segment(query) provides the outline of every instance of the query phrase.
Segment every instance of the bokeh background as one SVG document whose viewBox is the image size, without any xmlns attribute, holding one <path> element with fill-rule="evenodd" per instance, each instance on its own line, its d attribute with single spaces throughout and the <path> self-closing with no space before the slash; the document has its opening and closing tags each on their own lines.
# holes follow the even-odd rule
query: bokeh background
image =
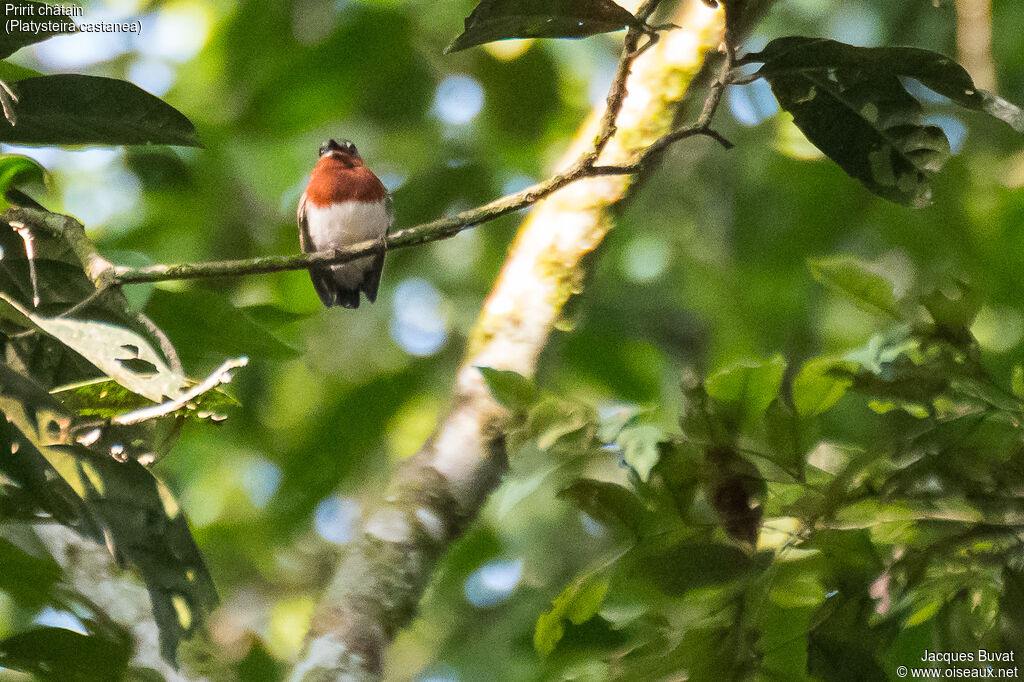
<svg viewBox="0 0 1024 682">
<path fill-rule="evenodd" d="M 83 34 L 55 38 L 19 52 L 13 61 L 47 73 L 73 72 L 126 78 L 178 107 L 196 124 L 205 148 L 60 149 L 2 146 L 2 151 L 28 154 L 52 171 L 56 183 L 43 204 L 79 216 L 109 259 L 134 265 L 297 252 L 295 208 L 322 139 L 348 137 L 394 194 L 398 227 L 406 227 L 479 204 L 544 178 L 585 115 L 607 93 L 622 34 L 572 41 L 512 41 L 445 56 L 442 50 L 460 30 L 473 0 L 240 0 L 84 2 L 84 21 L 141 16 L 142 36 Z M 537 381 L 545 389 L 608 410 L 631 404 L 647 408 L 670 429 L 678 417 L 680 373 L 687 368 L 706 373 L 732 361 L 781 353 L 796 366 L 807 356 L 861 345 L 878 329 L 874 320 L 815 283 L 807 259 L 846 252 L 877 263 L 902 288 L 952 277 L 968 281 L 986 302 L 973 328 L 981 344 L 1010 363 L 1024 341 L 1024 139 L 994 120 L 955 110 L 932 96 L 932 120 L 947 132 L 956 155 L 935 183 L 935 205 L 915 212 L 876 198 L 815 151 L 776 106 L 766 83 L 731 88 L 717 126 L 737 147 L 728 153 L 705 139 L 680 143 L 622 214 L 541 362 Z M 227 357 L 245 354 L 252 360 L 230 386 L 241 405 L 220 428 L 190 427 L 156 470 L 180 498 L 223 598 L 212 633 L 225 652 L 267 679 L 297 654 L 317 597 L 364 504 L 373 500 L 393 463 L 411 454 L 427 437 L 444 405 L 469 329 L 502 263 L 521 215 L 511 215 L 444 241 L 389 254 L 378 303 L 353 311 L 322 309 L 305 272 L 129 288 L 130 296 L 171 336 L 192 376 L 203 375 Z M 425 600 L 422 615 L 394 646 L 387 666 L 392 679 L 462 680 L 538 678 L 544 665 L 532 648 L 533 623 L 571 576 L 606 548 L 601 527 L 556 498 L 542 471 L 510 476 L 477 523 L 445 560 Z M 779 34 L 821 35 L 860 45 L 903 44 L 957 55 L 957 12 L 953 2 L 781 0 L 745 46 L 754 51 Z M 1024 104 L 1024 6 L 1013 0 L 992 0 L 992 63 L 999 93 Z M 73 616 L 50 611 L 24 615 L 0 593 L 0 637 L 26 618 L 75 628 Z"/>
</svg>

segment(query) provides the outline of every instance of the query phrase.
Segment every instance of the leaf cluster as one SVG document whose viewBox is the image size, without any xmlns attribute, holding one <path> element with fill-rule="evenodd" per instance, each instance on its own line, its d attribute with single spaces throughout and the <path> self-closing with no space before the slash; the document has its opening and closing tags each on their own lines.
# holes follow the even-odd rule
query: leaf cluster
<svg viewBox="0 0 1024 682">
<path fill-rule="evenodd" d="M 1019 539 L 1024 527 L 1018 492 L 1024 488 L 1019 424 L 1024 416 L 1024 369 L 1000 380 L 985 371 L 971 327 L 980 304 L 965 284 L 901 293 L 874 266 L 849 256 L 812 262 L 814 275 L 838 294 L 878 316 L 888 326 L 864 346 L 843 354 L 815 357 L 789 368 L 782 357 L 730 365 L 699 380 L 691 376 L 682 381 L 685 404 L 678 432 L 658 425 L 655 412 L 627 408 L 598 412 L 530 388 L 534 403 L 514 402 L 521 417 L 510 443 L 514 482 L 557 471 L 561 498 L 612 534 L 608 552 L 570 581 L 537 619 L 532 641 L 552 675 L 567 674 L 585 651 L 600 658 L 606 679 L 638 680 L 685 674 L 690 679 L 841 679 L 851 669 L 862 679 L 887 679 L 894 667 L 919 650 L 1012 650 L 1020 647 L 1020 583 L 1024 557 Z M 859 413 L 854 431 L 834 418 Z M 512 392 L 494 392 L 509 405 Z"/>
</svg>

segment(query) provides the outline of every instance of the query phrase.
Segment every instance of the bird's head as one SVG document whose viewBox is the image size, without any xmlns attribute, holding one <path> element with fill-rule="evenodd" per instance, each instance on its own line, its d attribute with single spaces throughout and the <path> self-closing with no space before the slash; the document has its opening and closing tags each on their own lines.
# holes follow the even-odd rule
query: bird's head
<svg viewBox="0 0 1024 682">
<path fill-rule="evenodd" d="M 319 157 L 321 160 L 328 159 L 335 162 L 339 162 L 344 166 L 349 167 L 362 165 L 362 160 L 355 145 L 351 141 L 343 139 L 340 142 L 333 139 L 330 139 L 322 144 L 319 149 Z"/>
</svg>

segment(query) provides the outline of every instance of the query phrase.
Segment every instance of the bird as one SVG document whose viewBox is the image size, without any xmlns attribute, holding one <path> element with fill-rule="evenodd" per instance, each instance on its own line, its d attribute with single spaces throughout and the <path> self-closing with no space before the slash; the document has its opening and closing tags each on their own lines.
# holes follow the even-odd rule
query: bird
<svg viewBox="0 0 1024 682">
<path fill-rule="evenodd" d="M 364 163 L 352 141 L 330 139 L 320 146 L 318 160 L 310 175 L 309 182 L 299 201 L 297 216 L 300 246 L 304 253 L 336 249 L 368 240 L 379 240 L 380 253 L 339 264 L 310 266 L 309 271 L 315 290 L 326 307 L 359 308 L 361 291 L 372 304 L 376 299 L 383 268 L 387 233 L 393 222 L 393 212 L 391 196 L 382 182 Z"/>
</svg>

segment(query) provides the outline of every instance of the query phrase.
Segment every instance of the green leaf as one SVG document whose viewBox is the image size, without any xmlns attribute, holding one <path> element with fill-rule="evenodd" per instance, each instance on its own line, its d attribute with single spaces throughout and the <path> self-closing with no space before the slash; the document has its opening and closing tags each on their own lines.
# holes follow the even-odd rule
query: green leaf
<svg viewBox="0 0 1024 682">
<path fill-rule="evenodd" d="M 75 413 L 80 417 L 108 419 L 114 416 L 156 404 L 112 380 L 106 379 L 95 379 L 56 388 L 50 392 L 63 403 L 66 409 Z M 236 407 L 241 404 L 219 387 L 201 394 L 189 401 L 189 405 L 171 414 L 203 422 L 212 413 L 222 412 L 230 407 Z M 190 388 L 196 383 L 186 379 L 186 386 Z"/>
<path fill-rule="evenodd" d="M 760 469 L 767 480 L 778 480 L 780 472 L 789 481 L 794 476 L 798 476 L 803 467 L 806 435 L 797 413 L 783 399 L 779 398 L 772 402 L 767 409 L 764 416 L 765 440 L 768 450 L 760 454 L 769 462 L 781 468 L 782 472 L 771 471 L 767 467 Z"/>
<path fill-rule="evenodd" d="M 593 429 L 592 425 L 596 418 L 592 412 L 585 407 L 571 402 L 549 396 L 540 399 L 530 406 L 527 412 L 526 423 L 521 433 L 525 438 L 535 440 L 537 448 L 542 451 L 547 451 L 559 445 L 578 453 L 584 443 L 589 442 Z"/>
<path fill-rule="evenodd" d="M 48 601 L 52 587 L 61 577 L 61 567 L 49 556 L 39 557 L 29 554 L 5 538 L 0 537 L 0 565 L 3 569 L 0 573 L 0 591 L 8 594 L 18 603 L 27 608 L 38 608 Z"/>
<path fill-rule="evenodd" d="M 681 596 L 693 589 L 725 584 L 742 577 L 754 566 L 749 554 L 735 546 L 713 543 L 700 543 L 687 540 L 660 551 L 636 551 L 633 557 L 635 565 L 630 567 L 633 574 L 647 576 L 659 590 L 668 596 Z"/>
<path fill-rule="evenodd" d="M 973 340 L 970 329 L 981 307 L 980 297 L 970 289 L 968 285 L 960 281 L 954 282 L 955 291 L 947 292 L 938 288 L 921 297 L 920 301 L 934 321 L 938 333 L 962 347 L 966 347 L 972 344 Z"/>
<path fill-rule="evenodd" d="M 999 601 L 1000 611 L 1000 617 L 999 628 L 1006 642 L 1014 649 L 1019 650 L 1024 643 L 1024 571 L 1004 565 L 1001 578 L 1002 590 Z"/>
<path fill-rule="evenodd" d="M 552 608 L 537 618 L 534 635 L 534 647 L 542 655 L 548 655 L 553 651 L 565 633 L 564 620 L 578 626 L 595 615 L 603 602 L 609 587 L 609 579 L 599 576 L 579 577 L 552 601 Z"/>
<path fill-rule="evenodd" d="M 147 587 L 158 627 L 161 652 L 165 659 L 174 663 L 178 643 L 189 638 L 205 626 L 205 616 L 216 606 L 218 599 L 212 580 L 180 506 L 166 486 L 135 460 L 119 462 L 106 455 L 98 455 L 83 448 L 74 448 L 73 453 L 77 460 L 77 472 L 88 506 L 103 521 L 104 533 L 118 558 L 137 567 Z"/>
<path fill-rule="evenodd" d="M 1011 384 L 1011 388 L 1014 395 L 1019 398 L 1024 398 L 1024 366 L 1018 364 L 1013 366 Z"/>
<path fill-rule="evenodd" d="M 836 404 L 845 394 L 853 382 L 850 377 L 832 372 L 838 361 L 828 358 L 815 358 L 805 363 L 794 379 L 792 391 L 794 406 L 798 415 L 805 417 L 822 414 Z"/>
<path fill-rule="evenodd" d="M 618 405 L 606 413 L 602 413 L 600 417 L 596 437 L 604 443 L 611 443 L 615 441 L 622 429 L 632 422 L 642 411 L 635 406 L 629 405 Z"/>
<path fill-rule="evenodd" d="M 22 504 L 49 515 L 58 521 L 97 541 L 103 540 L 100 525 L 83 500 L 83 488 L 79 485 L 73 456 L 61 449 L 46 446 L 63 442 L 67 435 L 70 419 L 60 404 L 41 387 L 30 379 L 10 369 L 6 364 L 0 363 L 0 410 L 7 419 L 0 419 L 0 446 L 6 454 L 0 458 L 0 475 L 12 481 L 22 495 Z"/>
<path fill-rule="evenodd" d="M 820 574 L 823 564 L 820 557 L 813 556 L 794 561 L 781 561 L 774 564 L 775 571 L 769 593 L 770 600 L 782 608 L 816 607 L 824 601 L 826 592 L 823 586 Z"/>
<path fill-rule="evenodd" d="M 623 526 L 636 536 L 641 534 L 650 520 L 650 514 L 641 501 L 631 490 L 614 483 L 589 479 L 578 479 L 557 494 L 560 499 L 567 499 L 578 508 L 599 522 Z"/>
<path fill-rule="evenodd" d="M 637 474 L 643 482 L 647 482 L 651 471 L 659 460 L 659 443 L 665 439 L 665 435 L 661 429 L 652 425 L 638 425 L 624 428 L 619 434 L 615 443 L 622 448 L 624 460 Z"/>
<path fill-rule="evenodd" d="M 815 279 L 832 289 L 864 310 L 875 315 L 887 315 L 896 320 L 902 320 L 892 283 L 873 269 L 871 265 L 852 256 L 841 255 L 832 257 L 809 260 L 809 266 Z"/>
<path fill-rule="evenodd" d="M 516 411 L 524 410 L 535 402 L 537 390 L 532 380 L 514 371 L 497 369 L 489 367 L 476 367 L 481 373 L 488 388 L 497 402 L 510 409 Z"/>
<path fill-rule="evenodd" d="M 764 362 L 742 362 L 718 371 L 708 377 L 705 385 L 708 395 L 720 402 L 737 406 L 740 410 L 741 422 L 760 416 L 778 396 L 786 366 L 785 361 L 779 354 L 769 360 Z"/>
<path fill-rule="evenodd" d="M 0 79 L 9 84 L 32 77 L 38 77 L 43 75 L 41 72 L 6 61 L 0 61 Z"/>
<path fill-rule="evenodd" d="M 446 54 L 484 43 L 511 38 L 579 38 L 639 25 L 637 19 L 629 12 L 610 0 L 482 0 L 465 21 L 465 30 L 445 49 Z"/>
<path fill-rule="evenodd" d="M 126 637 L 120 642 L 93 635 L 85 635 L 69 630 L 53 627 L 41 627 L 17 634 L 0 641 L 0 665 L 16 670 L 32 673 L 39 679 L 49 682 L 93 682 L 97 680 L 123 680 L 131 652 L 130 639 Z"/>
<path fill-rule="evenodd" d="M 33 313 L 11 300 L 6 295 L 0 294 L 0 299 L 13 310 L 9 314 L 27 318 L 33 326 L 57 339 L 93 364 L 121 385 L 155 402 L 161 402 L 166 398 L 176 397 L 185 385 L 184 376 L 170 369 L 144 338 L 130 330 L 106 323 L 65 318 L 48 318 Z"/>
<path fill-rule="evenodd" d="M 27 184 L 36 183 L 49 185 L 49 177 L 46 169 L 29 157 L 11 154 L 2 154 L 0 158 L 0 210 L 6 209 L 10 205 L 6 199 L 7 193 L 10 189 Z"/>
<path fill-rule="evenodd" d="M 20 100 L 16 103 L 17 125 L 12 127 L 6 119 L 0 119 L 0 141 L 12 143 L 68 145 L 75 144 L 103 144 L 107 145 L 162 144 L 189 146 L 201 146 L 194 126 L 184 115 L 165 102 L 127 81 L 101 77 L 69 74 L 25 78 L 12 85 Z"/>
<path fill-rule="evenodd" d="M 254 358 L 291 359 L 301 355 L 298 350 L 284 342 L 246 312 L 235 307 L 222 295 L 200 288 L 172 292 L 158 287 L 154 289 L 146 305 L 145 311 L 175 343 L 183 362 L 188 366 L 190 361 L 199 363 L 213 359 L 220 361 L 225 357 L 250 356 Z"/>
<path fill-rule="evenodd" d="M 5 59 L 21 48 L 47 39 L 54 36 L 73 32 L 76 26 L 72 17 L 60 16 L 51 17 L 42 14 L 40 10 L 48 8 L 49 3 L 33 2 L 26 0 L 14 0 L 0 3 L 0 50 L 0 59 Z M 48 30 L 33 30 L 28 25 L 29 21 L 45 25 Z M 8 23 L 12 21 L 21 21 L 26 23 L 14 25 Z"/>
<path fill-rule="evenodd" d="M 120 563 L 129 562 L 137 566 L 150 593 L 155 618 L 160 630 L 161 653 L 172 662 L 179 642 L 203 626 L 204 617 L 218 601 L 213 584 L 178 503 L 168 489 L 134 458 L 123 462 L 78 445 L 67 445 L 69 420 L 61 404 L 32 381 L 0 363 L 0 409 L 8 419 L 0 421 L 0 445 L 18 443 L 18 447 L 5 446 L 10 455 L 0 458 L 0 472 L 36 497 L 38 506 L 85 536 L 107 545 Z"/>
<path fill-rule="evenodd" d="M 1024 110 L 990 92 L 977 88 L 968 72 L 953 60 L 941 54 L 913 47 L 858 47 L 826 39 L 791 36 L 772 40 L 761 53 L 747 57 L 749 61 L 762 61 L 764 65 L 758 74 L 770 79 L 773 75 L 801 73 L 817 70 L 836 69 L 866 71 L 875 77 L 898 76 L 914 78 L 929 88 L 963 107 L 984 112 L 1008 124 L 1019 132 L 1024 132 Z"/>
<path fill-rule="evenodd" d="M 941 128 L 923 124 L 924 114 L 922 107 L 907 91 L 899 79 L 899 67 L 884 69 L 861 48 L 815 39 L 793 37 L 775 40 L 762 52 L 749 59 L 766 63 L 757 73 L 768 80 L 781 107 L 793 115 L 794 122 L 812 143 L 871 191 L 887 199 L 917 208 L 931 204 L 931 176 L 943 167 L 950 155 L 949 144 Z M 851 51 L 845 60 L 829 59 L 837 51 Z"/>
</svg>

